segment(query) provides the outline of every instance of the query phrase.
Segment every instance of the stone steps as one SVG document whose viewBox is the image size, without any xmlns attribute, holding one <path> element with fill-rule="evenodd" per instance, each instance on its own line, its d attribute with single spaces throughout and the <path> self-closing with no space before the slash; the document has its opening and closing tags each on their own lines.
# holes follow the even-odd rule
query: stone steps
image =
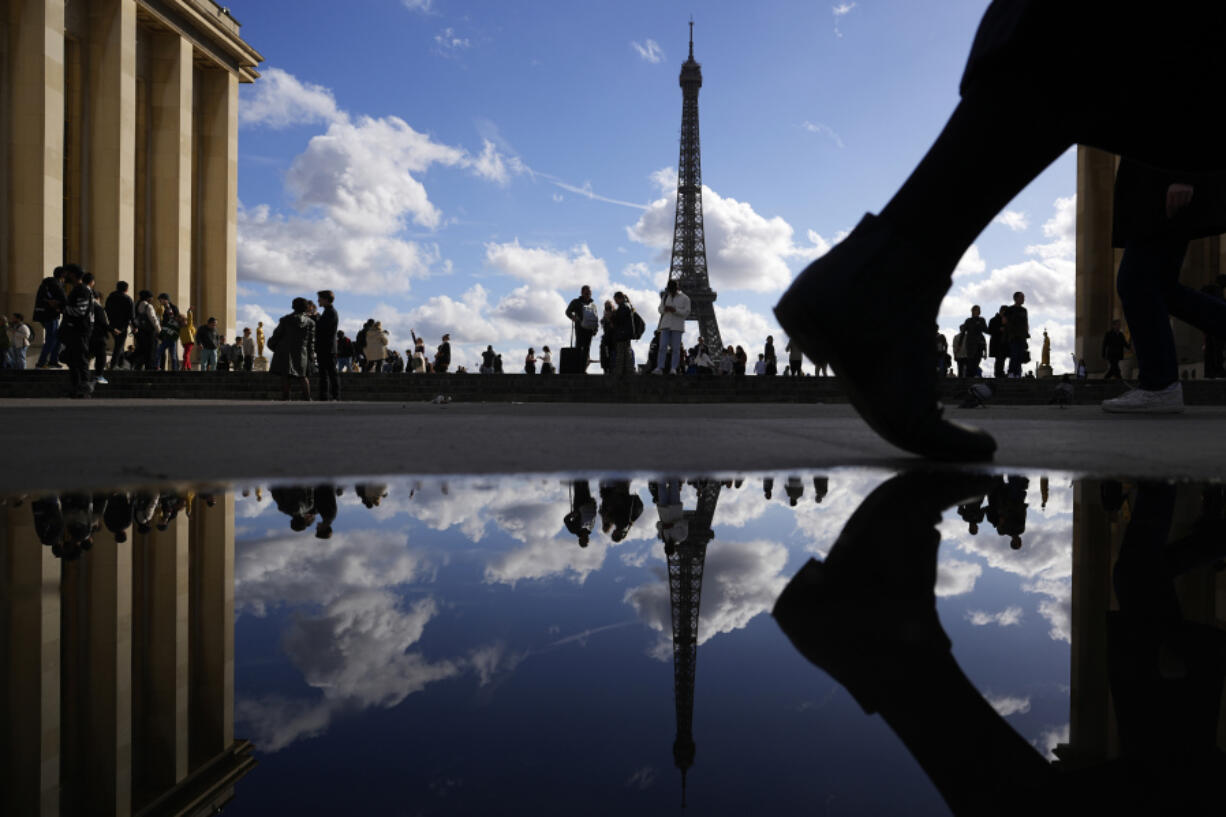
<svg viewBox="0 0 1226 817">
<path fill-rule="evenodd" d="M 621 384 L 601 375 L 400 375 L 341 374 L 341 391 L 347 400 L 421 402 L 442 394 L 457 402 L 625 402 L 648 403 L 772 402 L 777 403 L 846 403 L 837 378 L 727 377 L 656 377 L 640 374 Z M 97 387 L 96 396 L 123 399 L 180 399 L 269 400 L 280 396 L 280 378 L 263 372 L 139 372 L 119 371 L 106 373 L 110 384 Z M 0 398 L 56 398 L 68 391 L 67 370 L 4 370 L 0 372 Z M 1047 404 L 1058 379 L 991 381 L 997 392 L 992 402 L 1007 405 Z M 1185 381 L 1185 401 L 1190 405 L 1226 405 L 1226 380 Z M 1074 399 L 1077 404 L 1094 404 L 1121 393 L 1126 387 L 1118 381 L 1075 381 Z M 948 378 L 941 385 L 944 401 L 956 406 L 972 381 Z"/>
</svg>

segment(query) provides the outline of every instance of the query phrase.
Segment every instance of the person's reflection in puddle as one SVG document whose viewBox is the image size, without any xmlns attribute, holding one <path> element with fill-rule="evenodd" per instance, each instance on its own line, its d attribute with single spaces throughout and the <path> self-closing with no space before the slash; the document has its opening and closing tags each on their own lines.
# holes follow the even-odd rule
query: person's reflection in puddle
<svg viewBox="0 0 1226 817">
<path fill-rule="evenodd" d="M 599 512 L 602 532 L 615 543 L 623 541 L 636 520 L 640 517 L 644 509 L 641 498 L 636 494 L 632 494 L 630 481 L 626 480 L 602 481 L 599 488 L 601 504 Z"/>
<path fill-rule="evenodd" d="M 270 487 L 270 495 L 278 510 L 290 517 L 290 528 L 296 532 L 301 532 L 314 523 L 316 513 L 314 488 L 307 486 L 282 486 Z"/>
<path fill-rule="evenodd" d="M 666 555 L 671 556 L 679 545 L 686 540 L 689 534 L 688 521 L 685 516 L 681 498 L 683 480 L 676 477 L 668 477 L 662 481 L 649 483 L 649 491 L 656 505 L 658 514 L 657 533 L 664 545 Z"/>
<path fill-rule="evenodd" d="M 985 513 L 986 518 L 994 527 L 1000 536 L 1009 537 L 1011 549 L 1018 550 L 1023 544 L 1021 536 L 1025 531 L 1027 502 L 1026 497 L 1029 484 L 1028 479 L 1019 475 L 1010 475 L 1005 478 L 996 480 L 988 494 L 988 503 Z"/>
<path fill-rule="evenodd" d="M 563 524 L 569 532 L 577 537 L 579 546 L 583 549 L 587 547 L 597 514 L 597 505 L 591 494 L 588 480 L 580 479 L 570 482 L 571 495 L 570 500 L 572 509 L 563 517 Z"/>
<path fill-rule="evenodd" d="M 936 529 L 944 509 L 992 490 L 994 477 L 915 473 L 896 476 L 874 491 L 849 519 L 823 563 L 811 559 L 787 585 L 772 613 L 791 642 L 806 658 L 842 684 L 868 714 L 879 713 L 923 768 L 956 815 L 1086 814 L 1119 811 L 1172 814 L 1198 813 L 1215 798 L 1224 764 L 1216 743 L 1226 648 L 1222 631 L 1182 621 L 1172 581 L 1180 572 L 1223 555 L 1223 524 L 1203 525 L 1191 536 L 1166 546 L 1174 505 L 1174 487 L 1156 484 L 1143 486 L 1123 541 L 1114 577 L 1121 610 L 1109 614 L 1109 669 L 1125 760 L 1068 772 L 1050 763 L 1008 725 L 969 681 L 951 654 L 950 642 L 937 616 L 934 592 L 940 536 Z"/>
<path fill-rule="evenodd" d="M 108 531 L 112 533 L 117 544 L 127 542 L 127 530 L 131 527 L 133 518 L 133 508 L 131 499 L 127 491 L 113 491 L 108 498 L 106 508 L 103 514 L 103 522 Z"/>
<path fill-rule="evenodd" d="M 343 490 L 329 483 L 316 486 L 314 490 L 314 507 L 318 517 L 315 533 L 315 537 L 321 539 L 330 539 L 333 532 L 332 526 L 338 512 L 337 498 Z"/>
<path fill-rule="evenodd" d="M 75 560 L 92 547 L 92 538 L 96 525 L 100 528 L 102 508 L 95 514 L 93 497 L 84 493 L 74 492 L 61 495 L 45 495 L 38 497 L 31 502 L 31 509 L 35 531 L 40 543 L 50 548 L 55 557 L 70 561 Z M 98 498 L 105 504 L 105 497 Z"/>
</svg>

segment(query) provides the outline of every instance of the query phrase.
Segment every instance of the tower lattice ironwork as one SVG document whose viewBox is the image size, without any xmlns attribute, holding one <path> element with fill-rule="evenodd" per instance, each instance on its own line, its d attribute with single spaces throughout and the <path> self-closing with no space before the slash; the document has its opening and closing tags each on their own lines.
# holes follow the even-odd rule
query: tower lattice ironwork
<svg viewBox="0 0 1226 817">
<path fill-rule="evenodd" d="M 691 300 L 691 310 L 688 320 L 697 321 L 700 335 L 713 359 L 719 359 L 724 349 L 714 310 L 716 294 L 710 287 L 706 257 L 702 199 L 702 183 L 699 130 L 698 95 L 702 84 L 701 66 L 693 56 L 693 21 L 690 25 L 689 58 L 682 66 L 679 80 L 683 93 L 683 101 L 674 234 L 669 277 L 678 280 L 679 287 Z"/>
<path fill-rule="evenodd" d="M 684 541 L 671 550 L 666 547 L 673 637 L 675 706 L 676 710 L 676 734 L 673 746 L 674 761 L 681 774 L 683 807 L 685 803 L 686 775 L 694 760 L 696 749 L 692 734 L 692 726 L 700 602 L 705 558 L 708 543 L 714 538 L 712 523 L 722 484 L 713 480 L 702 480 L 697 483 L 698 502 L 696 511 L 687 511 L 688 532 Z"/>
</svg>

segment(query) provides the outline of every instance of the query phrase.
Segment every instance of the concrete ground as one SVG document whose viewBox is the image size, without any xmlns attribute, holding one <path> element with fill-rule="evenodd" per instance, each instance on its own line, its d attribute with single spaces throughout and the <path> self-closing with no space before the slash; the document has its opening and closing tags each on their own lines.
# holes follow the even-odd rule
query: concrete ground
<svg viewBox="0 0 1226 817">
<path fill-rule="evenodd" d="M 829 468 L 846 465 L 893 467 L 921 462 L 881 441 L 848 406 L 776 404 L 625 405 L 621 404 L 521 404 L 269 403 L 172 400 L 122 401 L 0 400 L 1 492 L 170 481 L 365 475 L 403 473 L 442 474 L 583 471 L 666 471 L 686 473 Z M 1226 477 L 1226 407 L 1192 407 L 1184 415 L 1157 417 L 1105 415 L 1098 407 L 995 406 L 977 410 L 947 409 L 948 416 L 977 424 L 994 434 L 1000 446 L 993 466 L 1162 477 Z"/>
</svg>

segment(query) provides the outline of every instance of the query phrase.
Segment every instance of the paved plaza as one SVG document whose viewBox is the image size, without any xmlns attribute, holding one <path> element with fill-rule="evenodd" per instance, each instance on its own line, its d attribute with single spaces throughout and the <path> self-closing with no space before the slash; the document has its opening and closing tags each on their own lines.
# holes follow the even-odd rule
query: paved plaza
<svg viewBox="0 0 1226 817">
<path fill-rule="evenodd" d="M 288 403 L 167 400 L 67 402 L 62 400 L 11 400 L 0 402 L 0 437 L 8 466 L 0 475 L 0 491 L 96 486 L 164 480 L 212 480 L 389 474 L 646 471 L 683 473 L 826 468 L 843 465 L 892 466 L 917 461 L 880 440 L 848 406 L 734 405 Z M 977 410 L 946 409 L 950 417 L 975 422 L 993 433 L 1000 444 L 994 466 L 1117 474 L 1210 478 L 1226 475 L 1226 407 L 1190 407 L 1184 415 L 1162 417 L 1105 415 L 1098 407 L 996 406 Z"/>
</svg>

